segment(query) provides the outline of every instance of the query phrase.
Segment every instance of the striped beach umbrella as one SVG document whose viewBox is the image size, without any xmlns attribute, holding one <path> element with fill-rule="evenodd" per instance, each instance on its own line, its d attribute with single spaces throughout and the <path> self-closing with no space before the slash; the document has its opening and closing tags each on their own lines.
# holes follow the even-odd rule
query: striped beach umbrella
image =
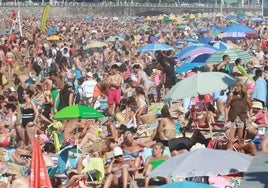
<svg viewBox="0 0 268 188">
<path fill-rule="evenodd" d="M 233 48 L 232 48 L 221 51 L 216 52 L 209 57 L 206 62 L 208 64 L 217 64 L 221 62 L 222 60 L 223 55 L 229 55 L 230 57 L 230 62 L 233 63 L 234 63 L 237 58 L 243 59 L 241 60 L 245 63 L 246 63 L 251 60 L 252 60 L 252 58 L 249 54 L 242 50 Z"/>
</svg>

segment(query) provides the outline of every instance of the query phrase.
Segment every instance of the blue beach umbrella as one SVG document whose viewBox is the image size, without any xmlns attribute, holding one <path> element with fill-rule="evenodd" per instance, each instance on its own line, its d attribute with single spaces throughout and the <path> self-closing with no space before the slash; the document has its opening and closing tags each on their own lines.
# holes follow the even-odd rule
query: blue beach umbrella
<svg viewBox="0 0 268 188">
<path fill-rule="evenodd" d="M 180 66 L 178 68 L 177 66 L 175 70 L 176 74 L 183 73 L 193 69 L 197 67 L 201 67 L 206 65 L 206 63 L 184 63 Z"/>
<path fill-rule="evenodd" d="M 223 51 L 227 49 L 234 48 L 230 46 L 226 43 L 221 41 L 218 41 L 212 45 L 221 51 Z"/>
<path fill-rule="evenodd" d="M 150 43 L 152 44 L 148 44 L 138 49 L 137 51 L 142 52 L 149 52 L 158 51 L 162 51 L 175 50 L 172 47 L 164 43 Z"/>
<path fill-rule="evenodd" d="M 210 37 L 203 37 L 199 39 L 199 42 L 202 43 L 206 43 L 206 44 L 212 41 L 212 38 Z"/>
<path fill-rule="evenodd" d="M 182 182 L 177 182 L 169 184 L 164 184 L 166 185 L 159 186 L 159 188 L 216 188 L 213 186 L 209 186 L 211 185 L 200 183 L 194 182 L 184 181 L 180 181 Z"/>
<path fill-rule="evenodd" d="M 205 63 L 207 60 L 211 55 L 211 54 L 204 53 L 206 54 L 202 54 L 197 56 L 193 59 L 192 59 L 190 63 Z"/>
<path fill-rule="evenodd" d="M 255 33 L 256 31 L 256 30 L 250 27 L 240 24 L 235 24 L 228 26 L 222 29 L 222 32 L 226 33 L 230 32 L 245 33 Z"/>
<path fill-rule="evenodd" d="M 219 50 L 218 49 L 212 46 L 206 44 L 199 46 L 197 46 L 193 45 L 188 47 L 184 49 L 178 54 L 175 55 L 176 57 L 180 59 L 184 59 L 190 57 L 192 59 L 198 56 L 199 55 L 200 55 L 205 53 L 210 54 L 214 53 Z"/>
</svg>

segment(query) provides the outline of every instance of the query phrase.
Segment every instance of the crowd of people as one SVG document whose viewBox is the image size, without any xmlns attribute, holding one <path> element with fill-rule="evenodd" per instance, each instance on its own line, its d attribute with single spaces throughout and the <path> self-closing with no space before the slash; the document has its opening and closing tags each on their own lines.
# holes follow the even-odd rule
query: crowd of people
<svg viewBox="0 0 268 188">
<path fill-rule="evenodd" d="M 262 145 L 264 153 L 268 151 L 265 135 L 268 124 L 267 102 L 268 56 L 268 26 L 245 19 L 241 23 L 256 29 L 256 34 L 232 40 L 238 47 L 251 55 L 253 60 L 245 62 L 238 58 L 235 62 L 230 62 L 230 57 L 227 53 L 216 66 L 208 65 L 200 69 L 196 68 L 185 73 L 176 74 L 176 68 L 183 64 L 183 60 L 177 60 L 174 55 L 182 49 L 176 48 L 176 40 L 184 40 L 183 49 L 191 44 L 185 39 L 194 38 L 211 37 L 215 40 L 219 40 L 208 27 L 212 24 L 222 28 L 228 25 L 228 21 L 220 21 L 220 17 L 205 18 L 198 20 L 186 19 L 186 29 L 179 28 L 176 20 L 165 21 L 157 19 L 133 18 L 120 19 L 96 17 L 89 21 L 77 18 L 70 20 L 65 18 L 59 19 L 48 18 L 46 28 L 57 28 L 51 37 L 39 30 L 39 20 L 34 16 L 22 17 L 22 33 L 17 32 L 16 27 L 0 37 L 0 86 L 0 139 L 1 187 L 29 187 L 29 169 L 33 140 L 37 134 L 42 149 L 44 158 L 50 174 L 53 187 L 86 187 L 88 182 L 99 180 L 104 188 L 119 185 L 126 188 L 138 174 L 144 177 L 144 187 L 160 181 L 167 183 L 172 181 L 167 178 L 149 179 L 148 174 L 169 158 L 189 151 L 198 143 L 205 147 L 213 145 L 213 149 L 222 149 L 233 150 L 254 156 Z M 188 100 L 173 101 L 172 105 L 164 103 L 162 99 L 178 81 L 194 75 L 198 71 L 219 71 L 230 75 L 237 79 L 235 86 L 209 95 L 198 95 Z M 105 118 L 56 121 L 52 117 L 62 109 L 75 104 L 87 105 L 103 113 Z M 67 166 L 62 172 L 68 180 L 57 176 L 60 172 L 58 158 L 59 153 L 63 148 L 77 146 L 82 152 L 75 156 L 77 164 Z M 211 118 L 214 128 L 225 130 L 224 139 L 212 140 L 205 137 L 197 128 L 205 128 L 209 124 L 207 116 Z M 175 49 L 166 51 L 138 52 L 139 48 L 147 44 L 156 42 L 166 43 Z M 100 165 L 102 170 L 84 170 L 93 160 Z M 205 27 L 209 29 L 205 32 L 199 33 L 194 31 Z M 184 143 L 176 139 L 182 133 Z M 192 136 L 188 138 L 185 134 L 193 131 Z M 56 174 L 52 175 L 52 169 L 56 169 Z M 12 170 L 10 166 L 16 166 L 16 170 Z"/>
</svg>

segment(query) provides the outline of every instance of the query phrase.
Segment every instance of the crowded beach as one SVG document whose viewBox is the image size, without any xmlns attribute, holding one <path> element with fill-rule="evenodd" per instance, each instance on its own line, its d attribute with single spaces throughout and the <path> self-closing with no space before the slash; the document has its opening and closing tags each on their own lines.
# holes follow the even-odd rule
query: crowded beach
<svg viewBox="0 0 268 188">
<path fill-rule="evenodd" d="M 0 131 L 0 187 L 15 188 L 28 188 L 51 187 L 55 188 L 118 187 L 178 187 L 182 184 L 186 184 L 190 187 L 239 187 L 245 172 L 258 152 L 268 153 L 268 139 L 266 133 L 268 126 L 267 97 L 268 63 L 268 27 L 265 19 L 248 12 L 242 14 L 230 13 L 222 15 L 204 13 L 176 15 L 160 15 L 148 17 L 120 17 L 54 18 L 48 17 L 44 31 L 40 30 L 40 19 L 33 15 L 20 15 L 21 29 L 16 26 L 18 14 L 14 11 L 5 19 L 7 30 L 1 31 L 0 60 Z"/>
</svg>

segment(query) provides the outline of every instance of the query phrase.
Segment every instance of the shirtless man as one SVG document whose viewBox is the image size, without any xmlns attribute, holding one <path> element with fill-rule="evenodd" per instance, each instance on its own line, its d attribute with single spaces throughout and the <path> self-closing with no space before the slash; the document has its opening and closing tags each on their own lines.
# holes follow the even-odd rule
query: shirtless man
<svg viewBox="0 0 268 188">
<path fill-rule="evenodd" d="M 107 100 L 109 107 L 109 115 L 113 115 L 118 112 L 119 112 L 119 106 L 121 98 L 121 87 L 122 81 L 123 79 L 121 75 L 119 74 L 118 69 L 119 68 L 117 64 L 113 64 L 111 67 L 111 74 L 108 78 L 108 88 L 109 86 L 108 93 L 108 102 Z M 114 106 L 115 104 L 115 108 L 114 110 Z"/>
</svg>

